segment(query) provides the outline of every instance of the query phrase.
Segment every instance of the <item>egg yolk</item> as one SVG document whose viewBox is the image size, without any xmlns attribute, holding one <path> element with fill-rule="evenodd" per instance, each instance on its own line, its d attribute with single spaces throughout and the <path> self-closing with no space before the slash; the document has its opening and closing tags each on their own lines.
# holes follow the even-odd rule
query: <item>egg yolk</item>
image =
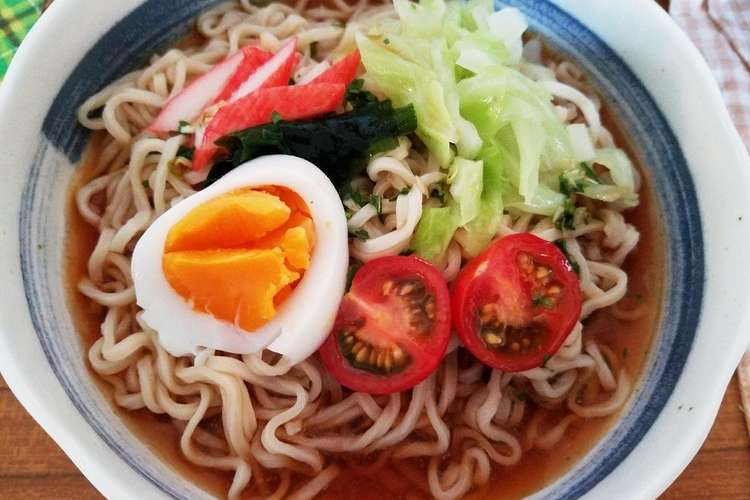
<svg viewBox="0 0 750 500">
<path fill-rule="evenodd" d="M 290 295 L 308 267 L 315 238 L 313 223 L 307 205 L 296 193 L 284 187 L 271 186 L 261 188 L 237 190 L 217 197 L 194 208 L 169 231 L 165 244 L 162 266 L 166 279 L 176 292 L 193 306 L 194 310 L 207 313 L 236 325 L 245 331 L 253 331 L 273 318 L 279 305 Z"/>
</svg>

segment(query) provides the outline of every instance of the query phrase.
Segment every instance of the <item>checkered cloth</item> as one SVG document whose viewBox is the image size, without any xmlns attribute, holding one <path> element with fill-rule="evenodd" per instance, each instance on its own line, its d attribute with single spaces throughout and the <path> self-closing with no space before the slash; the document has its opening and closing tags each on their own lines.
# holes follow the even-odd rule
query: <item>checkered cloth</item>
<svg viewBox="0 0 750 500">
<path fill-rule="evenodd" d="M 746 146 L 750 150 L 750 0 L 671 0 L 669 9 L 670 13 L 699 49 L 708 63 L 722 91 L 725 102 L 736 126 Z"/>
<path fill-rule="evenodd" d="M 750 150 L 750 0 L 671 0 L 670 12 L 675 20 L 685 31 L 702 53 L 720 86 L 725 101 L 735 124 L 746 145 Z M 750 433 L 750 401 L 750 350 L 744 354 L 737 371 L 746 424 Z"/>
<path fill-rule="evenodd" d="M 41 13 L 44 2 L 43 0 L 0 0 L 0 79 L 2 79 L 15 52 L 21 42 Z"/>
</svg>

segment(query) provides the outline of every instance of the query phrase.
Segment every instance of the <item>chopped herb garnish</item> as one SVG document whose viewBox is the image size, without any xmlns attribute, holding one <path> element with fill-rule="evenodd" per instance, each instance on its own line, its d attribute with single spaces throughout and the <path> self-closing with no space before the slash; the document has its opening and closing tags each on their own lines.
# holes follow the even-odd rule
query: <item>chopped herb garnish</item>
<svg viewBox="0 0 750 500">
<path fill-rule="evenodd" d="M 312 59 L 316 59 L 317 55 L 317 51 L 318 43 L 319 42 L 315 41 L 311 43 L 309 47 L 310 51 L 310 56 Z"/>
<path fill-rule="evenodd" d="M 385 45 L 389 45 L 390 44 L 390 40 L 388 38 L 384 38 L 383 42 Z"/>
<path fill-rule="evenodd" d="M 277 111 L 273 111 L 271 115 L 271 119 L 274 124 L 278 123 L 282 121 L 282 117 L 281 116 Z"/>
<path fill-rule="evenodd" d="M 552 357 L 548 354 L 545 354 L 542 362 L 541 367 L 545 367 L 548 362 L 551 358 Z"/>
<path fill-rule="evenodd" d="M 563 205 L 563 209 L 556 220 L 555 223 L 556 228 L 561 231 L 568 230 L 575 230 L 575 211 L 576 207 L 570 197 L 565 199 Z"/>
<path fill-rule="evenodd" d="M 569 259 L 569 260 L 571 267 L 576 274 L 580 275 L 580 266 L 577 261 Z"/>
<path fill-rule="evenodd" d="M 396 193 L 396 194 L 389 198 L 390 201 L 396 201 L 398 197 L 402 195 L 406 195 L 410 192 L 410 188 L 408 187 L 404 187 Z"/>
<path fill-rule="evenodd" d="M 379 215 L 382 214 L 382 200 L 380 196 L 378 195 L 373 194 L 371 195 L 370 196 L 369 203 L 374 207 Z"/>
<path fill-rule="evenodd" d="M 144 188 L 148 189 L 150 188 L 150 184 L 148 179 L 142 181 L 142 184 Z"/>
<path fill-rule="evenodd" d="M 369 199 L 365 197 L 366 196 L 357 191 L 352 191 L 348 194 L 351 199 L 355 203 L 360 207 L 363 207 L 369 203 Z"/>
<path fill-rule="evenodd" d="M 563 174 L 559 176 L 559 184 L 560 192 L 566 196 L 570 197 L 572 195 L 576 193 L 582 193 L 584 190 L 584 186 L 582 182 L 578 181 L 571 180 L 567 175 Z"/>
<path fill-rule="evenodd" d="M 356 230 L 350 231 L 351 235 L 355 237 L 359 240 L 361 241 L 365 241 L 369 239 L 370 238 L 369 234 L 366 230 L 362 229 L 358 229 Z"/>
<path fill-rule="evenodd" d="M 350 288 L 353 280 L 357 272 L 362 266 L 363 264 L 357 261 L 351 264 L 348 269 L 347 275 L 347 279 L 346 290 L 348 291 Z"/>
<path fill-rule="evenodd" d="M 555 224 L 558 230 L 571 230 L 575 228 L 575 205 L 574 201 L 576 193 L 584 193 L 586 187 L 597 183 L 584 176 L 583 172 L 579 169 L 573 169 L 564 173 L 559 176 L 559 190 L 565 197 L 561 211 L 555 217 Z"/>
<path fill-rule="evenodd" d="M 558 240 L 553 243 L 562 251 L 563 255 L 564 254 L 570 265 L 576 274 L 580 274 L 580 267 L 577 261 L 574 260 L 570 255 L 567 249 L 567 246 L 565 240 Z"/>
<path fill-rule="evenodd" d="M 430 193 L 430 197 L 438 199 L 444 205 L 446 201 L 445 196 L 445 187 L 443 183 L 439 183 L 434 185 L 431 189 Z"/>
<path fill-rule="evenodd" d="M 180 120 L 178 125 L 177 132 L 180 133 L 186 133 L 182 130 L 185 128 L 190 126 L 190 123 L 186 121 L 182 120 Z"/>
<path fill-rule="evenodd" d="M 532 297 L 532 303 L 533 307 L 538 307 L 542 306 L 547 309 L 551 309 L 553 307 L 553 303 L 551 299 L 543 294 L 537 293 Z"/>
</svg>

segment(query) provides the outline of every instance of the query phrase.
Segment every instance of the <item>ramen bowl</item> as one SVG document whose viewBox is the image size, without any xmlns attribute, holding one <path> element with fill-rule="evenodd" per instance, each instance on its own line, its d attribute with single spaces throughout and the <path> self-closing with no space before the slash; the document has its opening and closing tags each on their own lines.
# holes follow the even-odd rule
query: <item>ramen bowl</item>
<svg viewBox="0 0 750 500">
<path fill-rule="evenodd" d="M 518 7 L 527 17 L 531 28 L 561 55 L 578 63 L 608 102 L 652 182 L 665 242 L 665 290 L 656 336 L 630 402 L 604 437 L 561 477 L 535 495 L 552 498 L 651 498 L 663 491 L 697 452 L 713 421 L 729 379 L 750 338 L 750 297 L 744 289 L 750 273 L 743 257 L 750 239 L 749 158 L 723 104 L 719 91 L 699 53 L 654 1 L 619 1 L 605 2 L 513 0 L 496 4 Z M 132 0 L 113 2 L 56 1 L 23 42 L 0 89 L 0 136 L 3 142 L 0 164 L 5 177 L 0 185 L 0 267 L 5 283 L 0 310 L 0 368 L 16 397 L 103 494 L 110 498 L 202 498 L 210 496 L 164 463 L 122 423 L 87 368 L 85 353 L 67 306 L 64 273 L 66 231 L 65 208 L 69 185 L 89 136 L 76 122 L 76 110 L 86 98 L 184 35 L 195 15 L 218 2 L 206 0 Z"/>
</svg>

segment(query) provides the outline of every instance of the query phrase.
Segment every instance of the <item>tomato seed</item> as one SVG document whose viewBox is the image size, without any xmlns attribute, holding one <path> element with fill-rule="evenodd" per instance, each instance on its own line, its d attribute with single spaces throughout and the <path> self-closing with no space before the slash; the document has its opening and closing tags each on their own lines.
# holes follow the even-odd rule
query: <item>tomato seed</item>
<svg viewBox="0 0 750 500">
<path fill-rule="evenodd" d="M 339 344 L 342 354 L 354 365 L 358 368 L 375 373 L 382 374 L 386 374 L 397 373 L 407 366 L 410 358 L 399 346 L 378 347 L 373 345 L 362 339 L 357 338 L 356 330 L 352 331 L 344 331 L 340 339 Z"/>
<path fill-rule="evenodd" d="M 518 258 L 518 264 L 521 269 L 526 272 L 530 272 L 533 271 L 534 265 L 533 258 L 529 254 L 525 253 L 519 253 Z"/>
<path fill-rule="evenodd" d="M 392 356 L 391 356 L 390 352 L 388 352 L 385 357 L 383 361 L 383 367 L 384 367 L 386 371 L 390 371 L 393 364 Z"/>
<path fill-rule="evenodd" d="M 393 357 L 394 361 L 398 363 L 404 356 L 404 352 L 403 351 L 400 347 L 396 346 L 395 346 L 391 348 L 391 353 Z"/>
<path fill-rule="evenodd" d="M 487 333 L 484 337 L 485 341 L 493 346 L 499 347 L 500 346 L 504 343 L 504 339 L 500 336 L 494 333 Z"/>
<path fill-rule="evenodd" d="M 540 279 L 544 278 L 545 277 L 551 273 L 551 271 L 547 268 L 542 266 L 538 266 L 536 270 L 536 277 Z"/>
<path fill-rule="evenodd" d="M 357 352 L 355 358 L 355 360 L 359 363 L 363 363 L 366 359 L 369 352 L 369 348 L 363 348 Z"/>
</svg>

